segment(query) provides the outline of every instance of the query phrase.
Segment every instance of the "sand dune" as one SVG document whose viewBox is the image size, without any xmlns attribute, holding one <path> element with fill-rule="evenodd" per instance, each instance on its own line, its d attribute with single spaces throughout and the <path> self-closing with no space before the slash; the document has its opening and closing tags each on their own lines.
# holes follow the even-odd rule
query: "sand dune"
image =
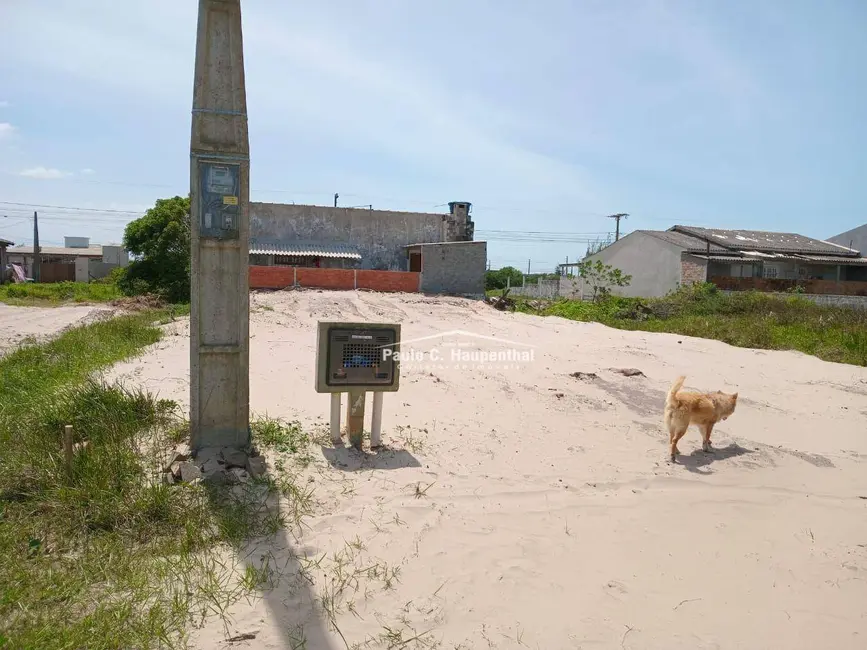
<svg viewBox="0 0 867 650">
<path fill-rule="evenodd" d="M 312 430 L 324 427 L 330 399 L 313 391 L 315 323 L 323 319 L 401 321 L 405 340 L 456 330 L 505 339 L 534 355 L 519 368 L 462 368 L 403 364 L 400 393 L 385 396 L 383 452 L 366 453 L 316 446 L 313 464 L 300 477 L 315 489 L 316 507 L 306 529 L 248 550 L 250 558 L 266 556 L 280 562 L 287 577 L 257 602 L 236 607 L 228 635 L 255 635 L 229 644 L 221 623 L 209 623 L 193 637 L 198 648 L 413 648 L 655 648 L 667 650 L 717 648 L 856 649 L 867 643 L 867 369 L 823 362 L 799 353 L 748 350 L 688 337 L 617 331 L 595 324 L 496 312 L 480 302 L 413 295 L 306 291 L 255 295 L 251 320 L 251 396 L 253 412 L 299 420 Z M 670 465 L 661 419 L 664 392 L 678 374 L 687 374 L 687 388 L 740 391 L 738 412 L 714 431 L 715 453 L 701 453 L 699 434 L 693 429 L 680 444 L 681 462 Z M 188 324 L 180 321 L 146 356 L 113 369 L 112 374 L 188 404 Z M 332 628 L 323 609 L 340 585 Z M 427 339 L 417 347 L 448 349 L 447 340 Z M 451 335 L 481 349 L 490 346 L 486 339 Z M 611 369 L 641 369 L 643 376 L 625 377 Z M 597 375 L 582 380 L 569 375 L 578 371 Z"/>
</svg>

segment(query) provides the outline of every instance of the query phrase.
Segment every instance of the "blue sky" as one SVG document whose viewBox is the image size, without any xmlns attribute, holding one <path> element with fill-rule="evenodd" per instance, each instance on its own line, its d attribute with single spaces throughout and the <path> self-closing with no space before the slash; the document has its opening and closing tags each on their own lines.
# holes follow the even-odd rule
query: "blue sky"
<svg viewBox="0 0 867 650">
<path fill-rule="evenodd" d="M 675 223 L 792 231 L 823 238 L 867 222 L 867 37 L 867 4 L 858 0 L 729 2 L 449 0 L 324 0 L 317 2 L 242 0 L 252 163 L 252 200 L 328 204 L 337 191 L 342 205 L 373 204 L 375 208 L 440 211 L 449 200 L 473 201 L 476 230 L 577 232 L 576 240 L 613 229 L 605 214 L 628 212 L 624 229 L 666 228 Z M 64 235 L 87 235 L 95 242 L 119 241 L 126 221 L 161 197 L 188 193 L 190 115 L 197 2 L 193 0 L 0 0 L 0 202 L 0 237 L 30 244 L 32 204 L 118 210 L 96 213 L 40 208 L 41 241 L 60 242 Z M 492 242 L 488 253 L 494 267 L 509 264 L 541 271 L 584 253 L 586 243 Z"/>
</svg>

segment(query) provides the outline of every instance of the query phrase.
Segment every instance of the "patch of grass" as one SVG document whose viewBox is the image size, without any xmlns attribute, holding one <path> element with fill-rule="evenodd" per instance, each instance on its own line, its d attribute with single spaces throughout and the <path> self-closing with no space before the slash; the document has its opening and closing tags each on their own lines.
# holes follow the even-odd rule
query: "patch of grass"
<svg viewBox="0 0 867 650">
<path fill-rule="evenodd" d="M 225 550 L 255 536 L 271 534 L 284 524 L 280 514 L 267 507 L 274 486 L 267 480 L 233 488 L 204 484 L 165 485 L 160 479 L 168 451 L 184 434 L 175 403 L 94 379 L 93 372 L 134 355 L 161 337 L 155 322 L 166 314 L 143 312 L 70 330 L 47 344 L 25 346 L 0 359 L 0 575 L 0 648 L 37 648 L 49 650 L 183 647 L 186 627 L 208 616 L 224 615 L 230 606 L 253 591 L 273 584 L 276 568 L 267 562 L 248 568 L 226 558 Z M 74 427 L 75 442 L 88 444 L 79 448 L 68 471 L 62 454 L 61 430 L 68 423 Z"/>
<path fill-rule="evenodd" d="M 830 361 L 867 366 L 867 311 L 853 309 L 819 306 L 796 295 L 783 297 L 756 292 L 721 293 L 713 285 L 703 284 L 683 288 L 663 298 L 647 299 L 613 297 L 597 302 L 559 300 L 542 303 L 519 299 L 515 302 L 519 311 L 560 317 L 587 322 L 593 321 L 621 329 L 674 333 L 689 336 L 719 340 L 739 347 L 782 350 L 796 350 Z"/>
<path fill-rule="evenodd" d="M 67 281 L 58 283 L 29 283 L 0 285 L 0 302 L 15 305 L 58 304 L 68 302 L 82 303 L 91 302 L 97 303 L 113 301 L 123 295 L 114 283 L 104 283 L 96 282 L 88 283 Z"/>
</svg>

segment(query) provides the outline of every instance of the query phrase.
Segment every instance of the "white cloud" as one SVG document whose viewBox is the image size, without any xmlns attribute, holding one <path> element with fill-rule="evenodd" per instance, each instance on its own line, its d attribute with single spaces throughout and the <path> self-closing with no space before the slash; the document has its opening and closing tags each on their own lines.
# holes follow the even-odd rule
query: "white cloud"
<svg viewBox="0 0 867 650">
<path fill-rule="evenodd" d="M 71 173 L 62 171 L 54 168 L 48 168 L 41 166 L 23 170 L 18 175 L 31 178 L 50 180 L 65 178 L 72 175 Z"/>
<path fill-rule="evenodd" d="M 10 135 L 14 132 L 15 128 L 9 123 L 4 122 L 0 122 L 0 139 L 1 139 Z"/>
<path fill-rule="evenodd" d="M 91 175 L 95 173 L 94 169 L 89 168 L 85 168 L 80 170 L 80 173 L 84 175 Z"/>
<path fill-rule="evenodd" d="M 4 100 L 0 100 L 0 108 L 6 108 L 10 106 L 10 102 Z"/>
</svg>

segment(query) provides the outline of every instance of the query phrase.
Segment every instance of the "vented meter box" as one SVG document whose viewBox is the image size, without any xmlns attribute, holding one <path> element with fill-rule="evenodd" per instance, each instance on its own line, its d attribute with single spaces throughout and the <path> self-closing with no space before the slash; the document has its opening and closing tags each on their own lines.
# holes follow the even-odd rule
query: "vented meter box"
<svg viewBox="0 0 867 650">
<path fill-rule="evenodd" d="M 399 358 L 400 324 L 327 322 L 319 322 L 317 336 L 317 358 L 316 391 L 322 393 L 348 392 L 354 390 L 393 392 L 399 389 Z"/>
</svg>

